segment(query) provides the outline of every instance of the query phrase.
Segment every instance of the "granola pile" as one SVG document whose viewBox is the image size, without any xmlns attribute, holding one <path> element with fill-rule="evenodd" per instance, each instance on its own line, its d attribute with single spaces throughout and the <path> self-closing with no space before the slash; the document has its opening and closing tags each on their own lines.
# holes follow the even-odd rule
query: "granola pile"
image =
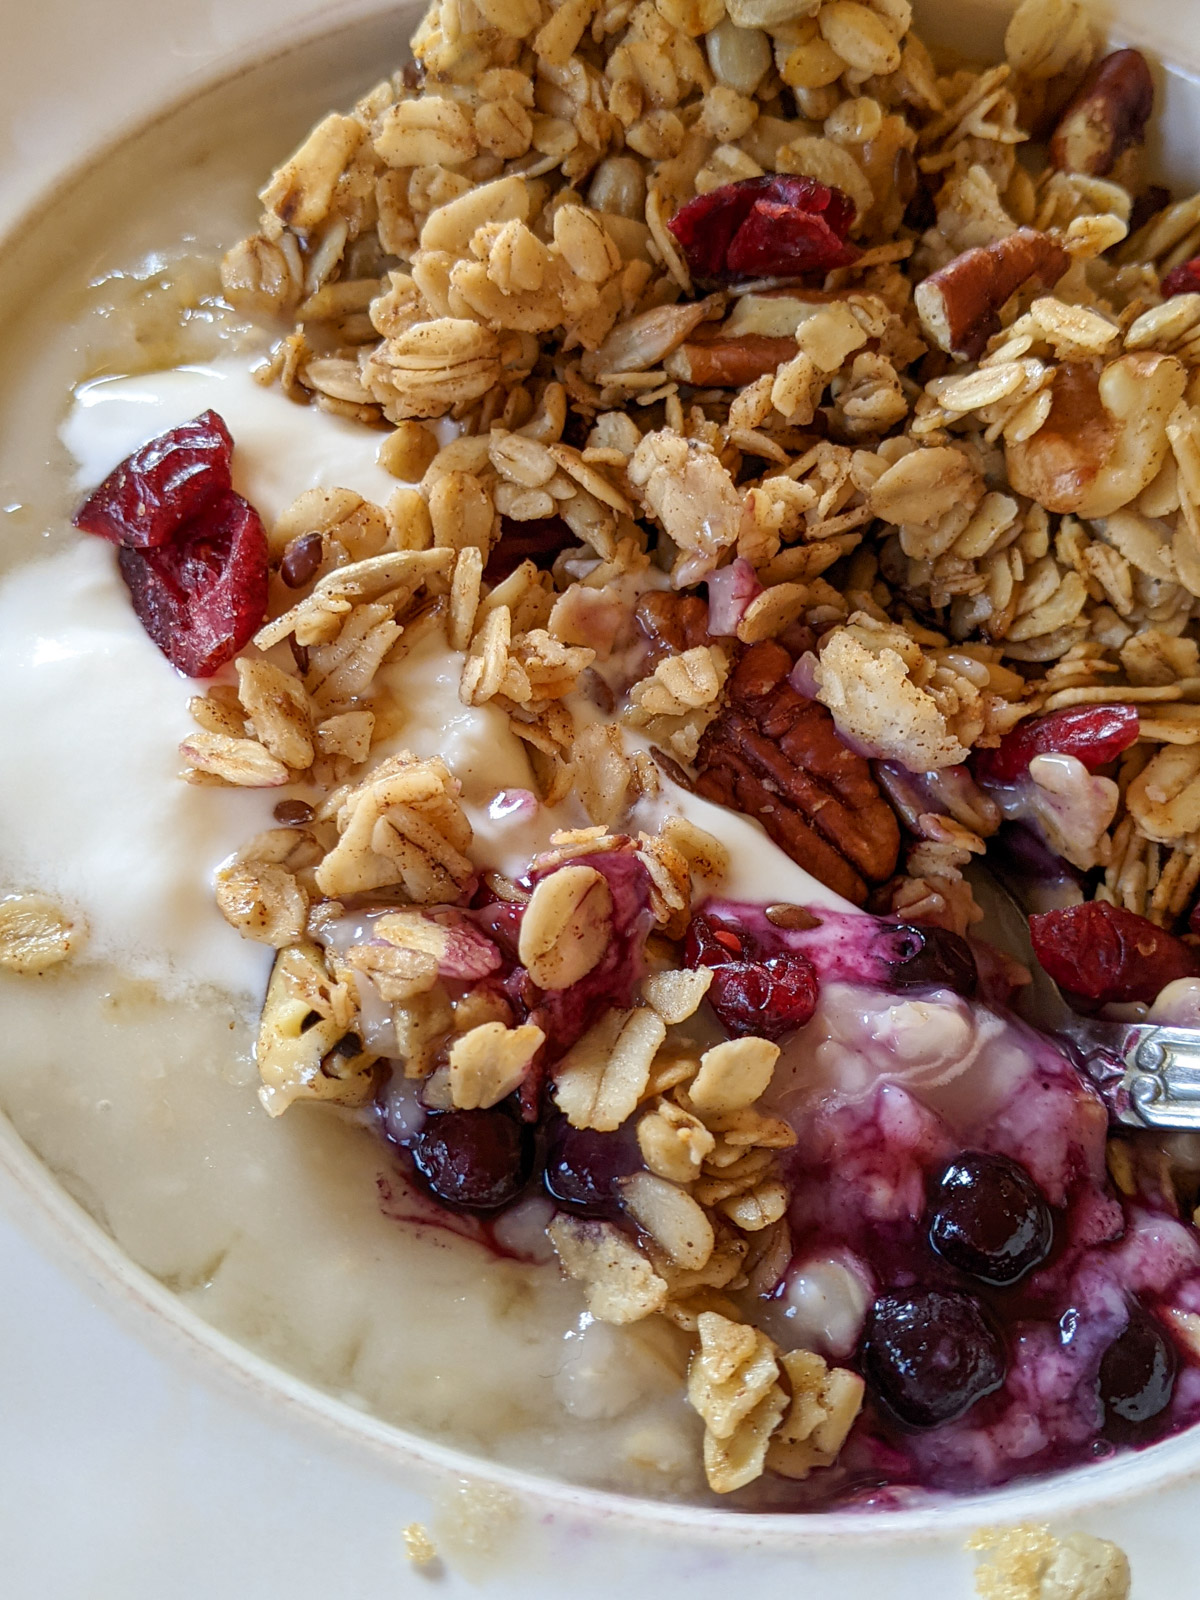
<svg viewBox="0 0 1200 1600">
<path fill-rule="evenodd" d="M 1091 67 L 1097 44 L 1077 0 L 1022 5 L 1008 29 L 1005 62 L 983 70 L 938 65 L 912 28 L 908 0 L 545 5 L 434 6 L 413 41 L 415 61 L 344 114 L 326 117 L 265 189 L 261 230 L 226 256 L 222 282 L 235 308 L 294 322 L 264 374 L 292 397 L 383 429 L 381 460 L 418 489 L 399 491 L 389 507 L 298 506 L 292 536 L 322 534 L 321 584 L 337 561 L 387 548 L 442 551 L 455 561 L 453 643 L 471 645 L 470 700 L 499 697 L 537 749 L 542 784 L 559 799 L 572 782 L 561 699 L 611 630 L 594 594 L 653 562 L 680 588 L 722 572 L 731 598 L 718 636 L 702 624 L 665 644 L 653 678 L 634 687 L 631 713 L 672 760 L 690 770 L 740 644 L 810 632 L 812 693 L 851 747 L 922 773 L 955 767 L 1033 712 L 1102 701 L 1137 705 L 1142 731 L 1100 804 L 1078 770 L 1068 795 L 1031 791 L 1034 811 L 1079 812 L 1075 865 L 1106 870 L 1093 892 L 1167 927 L 1186 911 L 1200 875 L 1197 654 L 1188 630 L 1200 588 L 1195 370 L 1200 298 L 1162 295 L 1162 278 L 1200 247 L 1200 203 L 1143 187 L 1138 161 L 1153 90 L 1141 56 L 1124 50 Z M 852 264 L 794 279 L 695 284 L 669 222 L 694 199 L 770 173 L 803 176 L 849 197 Z M 986 804 L 924 807 L 898 878 L 885 849 L 863 863 L 858 828 L 797 855 L 853 897 L 967 926 L 973 912 L 960 869 L 997 824 Z M 573 582 L 562 561 L 542 598 L 491 590 L 476 621 L 476 563 L 525 524 L 535 545 L 549 518 L 602 564 Z M 753 760 L 734 778 L 711 737 L 700 759 L 711 792 L 761 812 Z M 448 444 L 426 422 L 445 416 L 462 431 Z M 798 743 L 830 748 L 816 720 Z"/>
<path fill-rule="evenodd" d="M 725 1494 L 770 1471 L 798 1479 L 835 1462 L 864 1400 L 859 1373 L 807 1350 L 781 1350 L 735 1296 L 770 1293 L 792 1255 L 781 1159 L 798 1134 L 769 1104 L 781 1036 L 813 1015 L 817 979 L 788 941 L 820 920 L 796 905 L 767 909 L 783 944 L 720 949 L 698 948 L 695 912 L 722 886 L 726 847 L 681 815 L 638 826 L 667 791 L 687 790 L 753 817 L 793 860 L 852 904 L 940 932 L 950 965 L 979 913 L 962 870 L 1009 821 L 1035 836 L 1085 897 L 1152 920 L 1175 951 L 1200 880 L 1200 656 L 1200 281 L 1178 273 L 1200 249 L 1200 200 L 1145 187 L 1139 161 L 1154 88 L 1137 51 L 1102 58 L 1079 0 L 1024 0 L 1007 30 L 1005 62 L 984 69 L 936 59 L 913 30 L 907 0 L 441 0 L 418 28 L 411 63 L 315 130 L 264 188 L 261 229 L 227 253 L 221 275 L 229 305 L 280 329 L 261 381 L 376 433 L 397 489 L 385 506 L 340 488 L 310 490 L 266 530 L 267 618 L 225 677 L 191 702 L 198 730 L 182 743 L 189 782 L 293 789 L 276 820 L 220 871 L 216 897 L 233 927 L 278 951 L 258 1041 L 264 1104 L 373 1102 L 389 1069 L 431 1114 L 516 1106 L 579 1133 L 632 1134 L 637 1160 L 614 1177 L 621 1219 L 566 1207 L 549 1224 L 555 1251 L 599 1320 L 668 1316 L 689 1339 L 688 1398 L 702 1419 L 708 1484 Z M 462 705 L 500 713 L 527 751 L 540 803 L 565 821 L 521 876 L 479 869 L 459 778 L 443 760 L 395 747 L 386 674 L 434 635 L 453 659 Z M 1078 709 L 1082 731 L 1011 756 L 1019 724 Z M 468 1159 L 445 1140 L 417 1166 L 436 1192 Z M 480 1213 L 501 1203 L 481 1157 L 459 1198 Z M 1127 732 L 1097 758 L 1099 707 L 1127 709 Z M 771 987 L 774 1022 L 755 1001 L 755 982 Z"/>
</svg>

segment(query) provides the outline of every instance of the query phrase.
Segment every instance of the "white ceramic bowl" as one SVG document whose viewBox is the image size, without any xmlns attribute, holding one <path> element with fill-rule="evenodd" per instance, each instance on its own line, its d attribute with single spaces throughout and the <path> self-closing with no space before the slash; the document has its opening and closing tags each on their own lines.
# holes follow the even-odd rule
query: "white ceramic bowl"
<svg viewBox="0 0 1200 1600">
<path fill-rule="evenodd" d="M 0 1117 L 0 1192 L 13 1202 L 28 1229 L 64 1268 L 97 1283 L 137 1333 L 228 1387 L 280 1427 L 302 1427 L 296 1451 L 340 1447 L 371 1456 L 379 1471 L 427 1484 L 475 1481 L 514 1495 L 514 1513 L 529 1535 L 488 1573 L 488 1593 L 520 1592 L 534 1600 L 562 1593 L 564 1561 L 575 1597 L 655 1590 L 665 1599 L 713 1595 L 750 1583 L 767 1600 L 819 1575 L 849 1600 L 884 1592 L 892 1599 L 969 1594 L 968 1534 L 981 1525 L 1036 1518 L 1121 1539 L 1133 1557 L 1139 1595 L 1149 1598 L 1200 1567 L 1188 1535 L 1200 1504 L 1200 1429 L 1096 1467 L 930 1508 L 885 1514 L 837 1513 L 800 1517 L 723 1514 L 615 1497 L 542 1480 L 461 1455 L 371 1419 L 290 1377 L 214 1331 L 126 1258 L 61 1189 Z M 26 7 L 0 61 L 0 232 L 0 280 L 22 278 L 37 267 L 22 246 L 29 220 L 104 149 L 185 96 L 280 52 L 295 50 L 310 64 L 319 58 L 305 45 L 334 30 L 346 30 L 338 56 L 360 66 L 364 84 L 399 53 L 420 6 L 382 7 L 374 0 L 211 0 L 201 6 L 118 0 L 101 9 L 75 0 L 45 0 L 37 11 Z M 1200 182 L 1200 82 L 1186 69 L 1200 66 L 1200 37 L 1188 33 L 1194 0 L 1126 0 L 1107 9 L 1112 40 L 1141 44 L 1174 66 L 1162 79 L 1153 160 L 1180 185 Z M 998 55 L 1007 6 L 1000 0 L 917 0 L 917 17 L 927 32 L 974 54 Z"/>
</svg>

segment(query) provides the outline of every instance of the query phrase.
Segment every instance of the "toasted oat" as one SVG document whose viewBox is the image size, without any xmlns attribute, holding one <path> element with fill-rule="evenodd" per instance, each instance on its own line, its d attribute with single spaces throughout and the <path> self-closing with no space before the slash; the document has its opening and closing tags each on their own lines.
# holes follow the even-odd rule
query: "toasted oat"
<svg viewBox="0 0 1200 1600">
<path fill-rule="evenodd" d="M 255 740 L 201 731 L 188 736 L 179 746 L 180 752 L 198 773 L 209 775 L 230 786 L 255 787 L 279 787 L 289 783 L 291 775 L 286 765 Z"/>
<path fill-rule="evenodd" d="M 646 435 L 638 445 L 628 469 L 631 484 L 640 491 L 644 508 L 658 520 L 682 552 L 672 573 L 677 586 L 697 580 L 716 565 L 722 551 L 736 544 L 743 500 L 714 452 L 700 441 L 683 439 L 668 429 Z"/>
<path fill-rule="evenodd" d="M 656 1013 L 645 1007 L 628 1012 L 610 1011 L 569 1050 L 555 1068 L 554 1099 L 572 1126 L 611 1131 L 617 1128 L 635 1109 L 648 1084 L 652 1060 L 666 1036 L 666 1027 Z"/>
<path fill-rule="evenodd" d="M 778 1046 L 762 1038 L 744 1037 L 717 1044 L 702 1055 L 700 1070 L 688 1090 L 691 1103 L 701 1114 L 731 1112 L 749 1107 L 762 1096 L 769 1084 L 780 1053 Z"/>
<path fill-rule="evenodd" d="M 467 545 L 459 551 L 455 561 L 450 596 L 450 609 L 447 630 L 447 641 L 452 649 L 465 651 L 471 639 L 480 598 L 483 569 L 483 552 L 475 545 Z"/>
<path fill-rule="evenodd" d="M 243 656 L 236 661 L 239 698 L 256 737 L 268 752 L 287 767 L 301 772 L 311 764 L 314 754 L 307 698 L 303 686 L 298 679 L 266 661 L 252 661 Z"/>
<path fill-rule="evenodd" d="M 245 937 L 280 949 L 299 941 L 305 930 L 309 900 L 294 874 L 280 865 L 251 858 L 240 858 L 218 870 L 215 879 L 215 894 L 218 907 L 228 923 Z"/>
<path fill-rule="evenodd" d="M 817 674 L 817 698 L 831 710 L 841 733 L 885 759 L 896 759 L 915 772 L 961 764 L 967 750 L 949 730 L 946 719 L 933 697 L 913 682 L 903 656 L 886 644 L 877 654 L 865 648 L 847 629 L 835 629 L 822 648 Z"/>
<path fill-rule="evenodd" d="M 770 1227 L 779 1222 L 787 1213 L 790 1198 L 787 1186 L 774 1177 L 768 1179 L 743 1192 L 728 1196 L 718 1203 L 718 1210 L 744 1232 L 754 1233 Z"/>
<path fill-rule="evenodd" d="M 693 969 L 674 969 L 648 975 L 643 981 L 641 990 L 643 997 L 666 1024 L 675 1025 L 694 1015 L 711 984 L 714 972 L 709 966 Z"/>
<path fill-rule="evenodd" d="M 24 893 L 0 897 L 0 966 L 20 975 L 37 975 L 65 961 L 78 951 L 86 940 L 87 928 L 82 919 L 70 915 L 54 900 L 42 894 Z"/>
<path fill-rule="evenodd" d="M 861 1407 L 864 1391 L 862 1378 L 843 1368 L 830 1368 L 821 1357 L 802 1349 L 784 1353 L 779 1357 L 791 1394 L 788 1410 L 772 1438 L 766 1458 L 770 1469 L 790 1478 L 805 1478 L 811 1471 L 834 1463 Z"/>
<path fill-rule="evenodd" d="M 356 766 L 364 761 L 369 753 L 375 727 L 375 715 L 369 709 L 339 713 L 324 719 L 315 727 L 315 742 L 317 751 L 323 755 L 340 755 Z"/>
<path fill-rule="evenodd" d="M 277 1117 L 298 1099 L 313 1099 L 351 1105 L 362 1104 L 373 1092 L 373 1058 L 356 1049 L 347 1055 L 337 1049 L 350 1035 L 355 1006 L 345 985 L 331 978 L 319 948 L 305 939 L 278 951 L 260 1023 L 255 1056 L 262 1082 L 260 1097 L 269 1114 Z"/>
<path fill-rule="evenodd" d="M 395 1005 L 393 1009 L 397 1055 L 403 1064 L 405 1076 L 411 1079 L 426 1079 L 435 1069 L 447 1035 L 453 1027 L 454 1010 L 441 982 L 435 982 L 431 988 Z"/>
<path fill-rule="evenodd" d="M 618 1181 L 623 1207 L 674 1263 L 685 1270 L 695 1271 L 703 1268 L 713 1251 L 715 1237 L 712 1224 L 702 1207 L 679 1185 L 651 1172 L 636 1174 Z"/>
<path fill-rule="evenodd" d="M 480 1024 L 456 1038 L 449 1051 L 450 1092 L 453 1104 L 463 1109 L 486 1108 L 496 1104 L 514 1091 L 524 1079 L 545 1038 L 541 1029 L 529 1023 L 511 1029 L 496 1020 Z"/>
<path fill-rule="evenodd" d="M 358 893 L 386 886 L 401 886 L 412 901 L 428 903 L 454 899 L 474 875 L 474 868 L 464 852 L 471 839 L 471 829 L 458 799 L 459 786 L 440 760 L 419 761 L 404 751 L 378 766 L 364 783 L 346 793 L 337 814 L 338 842 L 316 869 L 316 884 L 327 897 Z"/>
<path fill-rule="evenodd" d="M 635 778 L 634 766 L 625 753 L 621 729 L 615 725 L 596 723 L 582 730 L 574 747 L 573 760 L 575 791 L 591 821 L 608 828 L 621 817 L 627 808 Z"/>
<path fill-rule="evenodd" d="M 436 957 L 427 952 L 381 940 L 351 946 L 345 956 L 346 966 L 370 979 L 380 998 L 387 1004 L 407 1001 L 432 989 L 438 981 L 438 966 Z"/>
<path fill-rule="evenodd" d="M 637 1129 L 639 1145 L 644 1160 L 651 1173 L 677 1184 L 688 1184 L 699 1175 L 705 1157 L 715 1146 L 715 1138 L 699 1119 L 668 1101 L 664 1101 L 654 1110 L 641 1117 Z"/>
<path fill-rule="evenodd" d="M 582 1220 L 559 1212 L 546 1230 L 567 1275 L 581 1284 L 588 1309 L 598 1320 L 620 1325 L 640 1320 L 664 1308 L 667 1297 L 667 1284 L 625 1234 L 609 1223 Z"/>
<path fill-rule="evenodd" d="M 697 646 L 678 655 L 668 656 L 659 662 L 652 675 L 634 685 L 631 693 L 632 711 L 629 719 L 637 723 L 644 723 L 655 717 L 674 716 L 711 706 L 720 694 L 728 669 L 724 653 L 718 646 Z"/>
<path fill-rule="evenodd" d="M 761 1333 L 715 1312 L 704 1312 L 696 1319 L 700 1346 L 691 1359 L 688 1381 L 688 1399 L 705 1421 L 704 1466 L 710 1487 L 719 1493 L 729 1493 L 762 1475 L 770 1436 L 788 1407 L 787 1396 L 777 1380 L 780 1371 L 772 1342 Z"/>
<path fill-rule="evenodd" d="M 546 876 L 536 885 L 522 919 L 519 937 L 519 957 L 534 982 L 544 989 L 561 990 L 578 981 L 594 968 L 612 939 L 612 899 L 606 878 L 591 866 L 564 866 Z"/>
</svg>

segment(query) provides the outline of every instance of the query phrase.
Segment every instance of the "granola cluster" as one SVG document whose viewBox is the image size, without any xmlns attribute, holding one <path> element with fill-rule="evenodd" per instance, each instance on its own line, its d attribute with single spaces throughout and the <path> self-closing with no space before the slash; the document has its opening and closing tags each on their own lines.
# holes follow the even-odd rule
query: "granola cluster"
<svg viewBox="0 0 1200 1600">
<path fill-rule="evenodd" d="M 1200 866 L 1188 805 L 1148 806 L 1144 791 L 1189 795 L 1198 673 L 1188 632 L 1200 592 L 1196 395 L 1200 297 L 1162 294 L 1162 280 L 1200 247 L 1200 207 L 1142 187 L 1137 167 L 1153 89 L 1136 50 L 1102 58 L 1078 0 L 1023 4 L 1012 20 L 1001 65 L 942 68 L 912 29 L 907 0 L 682 5 L 450 1 L 431 9 L 413 41 L 414 62 L 313 132 L 264 189 L 261 229 L 225 257 L 224 292 L 238 311 L 292 322 L 262 375 L 296 398 L 381 429 L 380 459 L 408 483 L 387 507 L 303 506 L 290 521 L 321 573 L 295 638 L 337 651 L 341 561 L 375 551 L 451 552 L 451 642 L 470 651 L 464 697 L 509 709 L 538 753 L 539 782 L 558 800 L 574 780 L 561 697 L 612 650 L 620 620 L 603 597 L 651 564 L 679 590 L 706 580 L 722 633 L 664 655 L 628 698 L 627 718 L 689 774 L 740 645 L 778 638 L 815 656 L 807 688 L 854 750 L 924 773 L 957 766 L 1031 713 L 1097 700 L 1130 702 L 1143 713 L 1142 737 L 1124 758 L 1113 813 L 1090 827 L 1086 866 L 1107 868 L 1099 895 L 1168 926 L 1186 909 Z M 805 277 L 717 283 L 701 297 L 671 222 L 687 203 L 765 173 L 827 186 L 847 201 L 849 264 Z M 960 868 L 983 837 L 933 807 L 898 879 L 848 862 L 837 886 L 894 907 L 923 902 L 960 930 L 973 913 Z M 552 578 L 525 568 L 508 589 L 479 581 L 496 542 L 528 528 L 563 550 Z M 1048 143 L 1040 164 L 1017 158 L 1030 136 Z M 385 644 L 384 613 L 356 660 Z M 427 424 L 442 417 L 459 427 L 450 442 Z"/>
<path fill-rule="evenodd" d="M 1143 58 L 1129 50 L 1101 60 L 1079 0 L 1026 0 L 1010 22 L 1004 63 L 982 69 L 938 62 L 912 30 L 909 0 L 439 0 L 413 38 L 413 62 L 315 129 L 263 190 L 260 230 L 228 252 L 221 280 L 235 310 L 281 324 L 262 382 L 379 433 L 379 461 L 398 481 L 386 506 L 338 488 L 308 491 L 269 530 L 270 616 L 226 682 L 192 702 L 199 730 L 182 744 L 190 782 L 305 788 L 221 873 L 217 898 L 234 927 L 279 951 L 258 1045 L 269 1111 L 307 1097 L 354 1105 L 373 1095 L 381 1059 L 400 1061 L 430 1109 L 481 1109 L 548 1096 L 574 1130 L 634 1130 L 644 1168 L 619 1180 L 627 1226 L 560 1212 L 550 1238 L 595 1317 L 619 1323 L 665 1314 L 693 1339 L 688 1396 L 704 1423 L 708 1482 L 725 1493 L 769 1469 L 797 1478 L 834 1461 L 862 1401 L 862 1380 L 805 1352 L 783 1353 L 738 1310 L 737 1291 L 776 1283 L 791 1251 L 778 1157 L 796 1133 L 762 1107 L 779 1049 L 766 1037 L 703 1038 L 694 1025 L 714 970 L 682 959 L 692 906 L 721 881 L 723 846 L 678 818 L 639 833 L 629 814 L 669 780 L 755 817 L 794 860 L 852 901 L 962 934 L 979 915 L 961 871 L 1002 820 L 966 764 L 1032 715 L 1099 703 L 1135 706 L 1141 724 L 1113 779 L 1030 762 L 1025 808 L 1103 899 L 1170 927 L 1190 907 L 1200 875 L 1200 401 L 1200 293 L 1164 294 L 1163 279 L 1200 250 L 1200 204 L 1143 189 L 1137 161 L 1149 107 Z M 462 704 L 500 713 L 527 750 L 542 802 L 575 817 L 519 882 L 476 869 L 458 777 L 444 764 L 390 746 L 383 674 L 433 628 L 456 656 Z M 831 239 L 830 269 L 739 278 L 734 253 L 708 239 L 702 260 L 675 219 L 701 196 L 718 219 L 729 186 L 762 178 L 753 213 L 739 202 L 737 239 L 777 213 L 804 247 Z M 794 195 L 813 196 L 821 227 L 787 212 Z M 630 981 L 629 940 L 645 948 L 647 974 Z"/>
</svg>

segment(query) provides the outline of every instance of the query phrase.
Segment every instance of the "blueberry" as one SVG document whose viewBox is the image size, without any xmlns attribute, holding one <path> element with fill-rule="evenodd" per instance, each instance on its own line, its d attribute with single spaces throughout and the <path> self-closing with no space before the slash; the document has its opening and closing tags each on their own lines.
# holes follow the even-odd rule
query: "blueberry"
<svg viewBox="0 0 1200 1600">
<path fill-rule="evenodd" d="M 1125 1329 L 1107 1349 L 1100 1363 L 1097 1392 L 1105 1411 L 1105 1432 L 1110 1438 L 1125 1439 L 1136 1436 L 1145 1424 L 1161 1414 L 1171 1402 L 1177 1366 L 1177 1358 L 1172 1344 L 1159 1324 L 1139 1305 L 1134 1304 Z"/>
<path fill-rule="evenodd" d="M 580 1215 L 600 1217 L 614 1215 L 619 1208 L 615 1185 L 618 1180 L 643 1166 L 635 1135 L 627 1126 L 610 1133 L 574 1128 L 564 1119 L 558 1119 L 548 1133 L 544 1183 L 548 1194 L 566 1209 Z"/>
<path fill-rule="evenodd" d="M 870 1314 L 861 1355 L 863 1373 L 874 1394 L 899 1421 L 915 1428 L 932 1428 L 956 1419 L 1003 1383 L 1006 1371 L 1005 1353 L 999 1336 L 974 1298 L 957 1292 L 917 1289 L 904 1294 L 889 1294 L 877 1300 Z"/>
<path fill-rule="evenodd" d="M 484 1214 L 493 1212 L 515 1200 L 530 1179 L 533 1163 L 533 1139 L 531 1130 L 503 1109 L 453 1111 L 430 1115 L 412 1144 L 415 1168 L 434 1198 L 452 1209 Z"/>
<path fill-rule="evenodd" d="M 883 927 L 874 949 L 888 964 L 888 980 L 896 989 L 927 988 L 947 988 L 969 999 L 978 988 L 978 972 L 974 956 L 966 940 L 954 933 L 938 927 L 901 924 Z"/>
<path fill-rule="evenodd" d="M 929 1237 L 933 1249 L 954 1267 L 992 1286 L 1012 1285 L 1047 1258 L 1053 1242 L 1053 1218 L 1044 1196 L 1022 1166 L 1004 1155 L 969 1152 L 956 1158 L 941 1176 L 934 1195 Z"/>
</svg>

